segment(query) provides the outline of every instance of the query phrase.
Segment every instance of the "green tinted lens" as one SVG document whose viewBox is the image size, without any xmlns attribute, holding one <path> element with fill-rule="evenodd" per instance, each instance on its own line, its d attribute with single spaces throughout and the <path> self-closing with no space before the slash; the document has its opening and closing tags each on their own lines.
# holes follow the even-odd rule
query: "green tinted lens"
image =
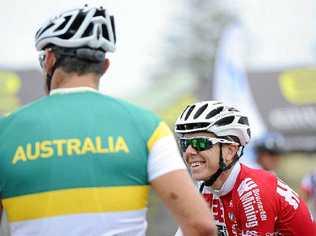
<svg viewBox="0 0 316 236">
<path fill-rule="evenodd" d="M 189 145 L 193 146 L 191 147 L 198 151 L 203 151 L 212 148 L 213 145 L 211 141 L 206 138 L 193 138 L 191 139 L 180 139 L 180 147 L 182 152 L 185 152 Z"/>
<path fill-rule="evenodd" d="M 191 143 L 192 147 L 198 151 L 203 151 L 212 147 L 212 143 L 206 138 L 195 138 L 191 140 Z"/>
<path fill-rule="evenodd" d="M 196 139 L 191 139 L 190 142 L 191 146 L 195 149 L 198 149 L 199 147 L 199 141 Z"/>
<path fill-rule="evenodd" d="M 179 141 L 180 145 L 180 148 L 182 152 L 185 152 L 187 148 L 190 144 L 189 140 L 190 141 L 191 140 L 185 139 L 180 139 Z"/>
</svg>

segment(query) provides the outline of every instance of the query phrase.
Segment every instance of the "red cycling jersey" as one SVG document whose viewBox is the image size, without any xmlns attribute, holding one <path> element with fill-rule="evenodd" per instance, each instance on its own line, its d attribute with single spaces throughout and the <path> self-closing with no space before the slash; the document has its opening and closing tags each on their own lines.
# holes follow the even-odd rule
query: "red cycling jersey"
<svg viewBox="0 0 316 236">
<path fill-rule="evenodd" d="M 220 236 L 232 235 L 262 235 L 266 236 L 279 235 L 307 235 L 309 236 L 316 235 L 316 230 L 314 227 L 312 217 L 306 205 L 290 187 L 272 174 L 263 170 L 249 168 L 237 162 L 230 175 L 220 190 L 216 191 L 206 186 L 202 189 L 202 194 L 209 204 L 213 212 L 214 217 Z"/>
</svg>

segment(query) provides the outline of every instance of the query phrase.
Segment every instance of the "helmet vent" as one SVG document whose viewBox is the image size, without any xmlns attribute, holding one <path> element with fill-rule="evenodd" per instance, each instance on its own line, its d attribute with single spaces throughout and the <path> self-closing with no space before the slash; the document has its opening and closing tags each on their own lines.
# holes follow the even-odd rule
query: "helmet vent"
<svg viewBox="0 0 316 236">
<path fill-rule="evenodd" d="M 60 36 L 61 39 L 70 39 L 76 33 L 79 28 L 81 24 L 84 19 L 84 15 L 81 11 L 76 17 L 71 25 L 69 29 L 66 33 Z M 68 19 L 67 21 L 66 19 L 64 23 L 63 21 L 63 25 L 66 21 L 67 24 L 71 17 L 72 16 L 66 16 L 65 19 L 69 18 Z"/>
<path fill-rule="evenodd" d="M 48 25 L 43 29 L 39 29 L 37 33 L 36 32 L 36 37 L 40 37 L 45 31 L 54 25 L 53 21 L 52 23 L 51 23 Z"/>
<path fill-rule="evenodd" d="M 184 110 L 181 115 L 180 118 L 181 119 L 182 118 L 184 114 L 190 106 L 188 105 Z"/>
<path fill-rule="evenodd" d="M 229 110 L 227 111 L 232 111 L 239 112 L 239 110 L 233 107 L 231 107 L 227 109 Z"/>
<path fill-rule="evenodd" d="M 85 16 L 85 13 L 81 11 L 79 11 L 78 15 L 77 15 L 72 24 L 70 28 L 70 30 L 73 34 L 74 35 L 77 31 L 81 25 L 84 20 Z"/>
<path fill-rule="evenodd" d="M 181 131 L 188 130 L 186 131 L 194 130 L 207 127 L 210 124 L 206 122 L 201 122 L 203 123 L 197 123 L 181 124 L 176 126 L 176 129 L 179 131 L 183 130 Z"/>
<path fill-rule="evenodd" d="M 104 38 L 109 39 L 109 35 L 107 27 L 103 24 L 102 25 L 102 34 Z"/>
<path fill-rule="evenodd" d="M 87 28 L 84 32 L 82 36 L 82 37 L 86 37 L 90 36 L 92 31 L 93 31 L 93 27 L 92 23 L 90 23 Z"/>
<path fill-rule="evenodd" d="M 64 22 L 59 26 L 57 26 L 59 27 L 54 30 L 57 31 L 58 31 L 64 28 L 67 24 L 71 18 L 71 16 L 67 16 L 64 18 Z"/>
<path fill-rule="evenodd" d="M 223 111 L 224 107 L 220 106 L 222 107 L 219 107 L 211 111 L 206 115 L 206 119 L 209 119 L 215 116 L 221 112 Z"/>
<path fill-rule="evenodd" d="M 248 127 L 247 132 L 248 136 L 251 137 L 251 132 L 249 128 Z"/>
<path fill-rule="evenodd" d="M 224 126 L 232 123 L 234 119 L 234 116 L 229 116 L 224 118 L 223 118 L 217 121 L 214 125 L 217 126 Z"/>
<path fill-rule="evenodd" d="M 194 105 L 190 107 L 185 117 L 185 120 L 187 120 L 194 109 L 195 107 L 195 105 Z"/>
<path fill-rule="evenodd" d="M 238 121 L 239 124 L 248 125 L 249 125 L 248 118 L 246 117 L 240 117 Z"/>
<path fill-rule="evenodd" d="M 116 41 L 116 35 L 115 24 L 114 17 L 112 16 L 110 16 L 111 25 L 113 33 L 114 41 L 115 43 Z"/>
<path fill-rule="evenodd" d="M 205 104 L 199 108 L 195 114 L 193 118 L 194 119 L 198 118 L 205 110 L 208 106 L 208 104 Z"/>
<path fill-rule="evenodd" d="M 105 17 L 105 12 L 106 11 L 97 9 L 93 17 L 95 17 L 100 16 Z"/>
</svg>

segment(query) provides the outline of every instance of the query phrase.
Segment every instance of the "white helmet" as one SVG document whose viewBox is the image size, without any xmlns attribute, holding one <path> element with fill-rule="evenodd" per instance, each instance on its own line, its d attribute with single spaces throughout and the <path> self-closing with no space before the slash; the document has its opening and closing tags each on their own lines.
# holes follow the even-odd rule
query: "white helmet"
<svg viewBox="0 0 316 236">
<path fill-rule="evenodd" d="M 180 116 L 178 118 L 176 122 L 175 132 L 179 135 L 186 133 L 189 133 L 201 131 L 207 131 L 212 133 L 219 137 L 233 136 L 238 138 L 239 142 L 242 146 L 246 145 L 249 142 L 251 134 L 250 133 L 250 129 L 247 117 L 234 107 L 227 106 L 220 102 L 216 101 L 203 101 L 205 102 L 200 102 L 187 106 Z"/>
<path fill-rule="evenodd" d="M 114 17 L 109 15 L 106 10 L 101 7 L 99 8 L 95 7 L 91 8 L 85 7 L 68 11 L 52 18 L 40 27 L 35 36 L 35 46 L 38 51 L 45 49 L 49 45 L 54 45 L 65 48 L 84 48 L 99 49 L 106 52 L 115 52 L 115 43 L 116 39 L 114 21 Z"/>
</svg>

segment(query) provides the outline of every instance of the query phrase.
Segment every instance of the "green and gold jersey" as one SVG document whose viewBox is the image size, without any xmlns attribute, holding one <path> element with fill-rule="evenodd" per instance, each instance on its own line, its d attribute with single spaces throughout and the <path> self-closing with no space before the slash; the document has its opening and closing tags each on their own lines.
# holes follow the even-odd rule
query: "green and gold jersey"
<svg viewBox="0 0 316 236">
<path fill-rule="evenodd" d="M 145 217 L 148 195 L 148 187 L 151 180 L 173 170 L 185 168 L 177 149 L 173 136 L 167 125 L 152 113 L 123 101 L 106 96 L 87 88 L 56 90 L 49 96 L 39 100 L 0 120 L 0 195 L 9 220 L 12 235 L 129 235 L 145 235 L 146 223 Z"/>
</svg>

